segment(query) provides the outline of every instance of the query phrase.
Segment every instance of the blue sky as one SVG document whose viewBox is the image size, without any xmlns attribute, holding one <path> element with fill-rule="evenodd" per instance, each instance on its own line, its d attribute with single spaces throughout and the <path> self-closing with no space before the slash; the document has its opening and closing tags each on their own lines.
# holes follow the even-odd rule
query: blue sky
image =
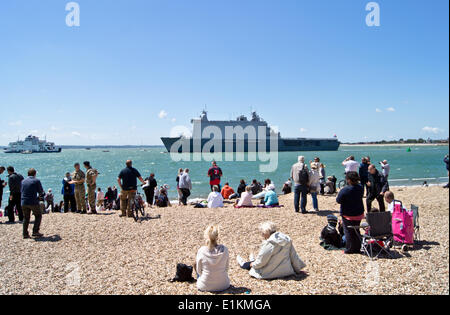
<svg viewBox="0 0 450 315">
<path fill-rule="evenodd" d="M 365 6 L 370 1 L 348 0 L 337 1 L 325 0 L 221 0 L 77 0 L 80 7 L 80 27 L 67 27 L 66 22 L 65 0 L 6 0 L 0 2 L 0 146 L 31 133 L 48 138 L 60 144 L 161 144 L 159 137 L 170 135 L 172 128 L 179 125 L 190 127 L 190 119 L 207 106 L 210 118 L 227 119 L 250 113 L 251 107 L 286 137 L 331 137 L 336 133 L 342 142 L 422 137 L 447 138 L 449 133 L 449 5 L 447 0 L 420 1 L 412 0 L 379 1 L 381 27 L 367 27 Z"/>
</svg>

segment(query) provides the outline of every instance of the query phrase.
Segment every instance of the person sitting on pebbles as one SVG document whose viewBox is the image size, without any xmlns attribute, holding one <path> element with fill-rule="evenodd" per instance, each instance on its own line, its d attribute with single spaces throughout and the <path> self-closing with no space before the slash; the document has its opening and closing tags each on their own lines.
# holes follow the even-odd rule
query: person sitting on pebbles
<svg viewBox="0 0 450 315">
<path fill-rule="evenodd" d="M 230 280 L 228 276 L 229 262 L 229 252 L 226 246 L 218 244 L 219 232 L 219 227 L 210 224 L 204 232 L 204 235 L 206 246 L 201 247 L 198 252 L 196 258 L 196 262 L 194 265 L 195 272 L 197 273 L 197 289 L 204 292 L 218 292 L 226 290 L 230 287 Z"/>
<path fill-rule="evenodd" d="M 267 280 L 287 277 L 300 273 L 302 269 L 306 267 L 306 265 L 299 257 L 289 236 L 277 231 L 276 225 L 272 222 L 265 222 L 260 225 L 260 231 L 264 239 L 259 253 L 254 261 L 246 262 L 241 256 L 237 256 L 237 261 L 241 268 L 244 269 L 249 270 L 249 274 L 256 279 L 265 279 Z"/>
</svg>

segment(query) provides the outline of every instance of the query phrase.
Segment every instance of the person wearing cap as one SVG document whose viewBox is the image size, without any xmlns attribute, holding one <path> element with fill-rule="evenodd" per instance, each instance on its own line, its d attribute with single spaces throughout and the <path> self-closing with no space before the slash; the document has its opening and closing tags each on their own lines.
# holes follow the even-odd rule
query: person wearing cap
<svg viewBox="0 0 450 315">
<path fill-rule="evenodd" d="M 47 194 L 46 194 L 44 199 L 46 203 L 46 209 L 51 208 L 50 211 L 53 212 L 55 211 L 54 202 L 54 196 L 52 192 L 52 189 L 48 189 L 48 190 Z"/>
<path fill-rule="evenodd" d="M 275 191 L 275 186 L 274 184 L 270 184 L 264 198 L 264 205 L 267 206 L 279 206 L 279 202 L 277 194 Z"/>
<path fill-rule="evenodd" d="M 332 246 L 339 249 L 343 246 L 343 237 L 337 229 L 338 223 L 338 218 L 334 215 L 328 215 L 327 218 L 327 226 L 325 226 L 321 233 L 321 237 L 320 238 L 324 245 Z"/>
<path fill-rule="evenodd" d="M 309 182 L 308 184 L 310 193 L 312 198 L 314 211 L 318 212 L 319 210 L 318 200 L 317 196 L 320 191 L 320 176 L 319 167 L 318 163 L 314 162 L 312 162 L 310 166 L 311 168 L 309 175 Z"/>
</svg>

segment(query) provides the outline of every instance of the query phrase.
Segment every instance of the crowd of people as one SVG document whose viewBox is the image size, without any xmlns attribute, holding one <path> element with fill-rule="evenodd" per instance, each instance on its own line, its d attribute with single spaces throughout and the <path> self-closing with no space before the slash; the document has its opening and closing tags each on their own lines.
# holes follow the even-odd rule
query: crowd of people
<svg viewBox="0 0 450 315">
<path fill-rule="evenodd" d="M 23 239 L 43 237 L 39 230 L 45 209 L 55 212 L 72 212 L 82 214 L 96 214 L 98 209 L 120 210 L 120 217 L 133 217 L 133 207 L 138 189 L 138 180 L 144 191 L 148 207 L 171 207 L 168 195 L 168 185 L 158 186 L 154 172 L 144 179 L 133 164 L 129 159 L 118 175 L 117 182 L 119 189 L 114 186 L 107 188 L 106 193 L 97 187 L 97 179 L 100 173 L 92 167 L 89 161 L 83 162 L 84 172 L 79 163 L 75 163 L 73 173 L 67 172 L 62 181 L 63 202 L 56 204 L 52 189 L 44 191 L 35 169 L 29 169 L 26 179 L 11 166 L 7 168 L 0 166 L 0 175 L 6 171 L 8 175 L 8 183 L 0 179 L 0 198 L 3 194 L 3 190 L 8 184 L 10 192 L 7 208 L 8 223 L 14 223 L 16 214 L 23 225 Z M 327 217 L 327 226 L 322 230 L 321 239 L 337 248 L 344 248 L 344 254 L 361 253 L 361 240 L 355 227 L 360 226 L 366 212 L 386 211 L 385 201 L 388 205 L 387 211 L 394 212 L 395 195 L 389 189 L 390 164 L 385 160 L 380 163 L 380 170 L 371 162 L 370 157 L 364 157 L 357 163 L 354 156 L 350 156 L 342 162 L 345 172 L 345 185 L 337 194 L 336 203 L 340 205 L 340 219 L 332 214 Z M 265 222 L 259 228 L 264 241 L 257 256 L 251 255 L 247 260 L 237 255 L 236 260 L 240 267 L 249 271 L 250 276 L 259 279 L 273 279 L 299 274 L 305 265 L 296 252 L 291 238 L 278 230 L 273 222 Z M 234 202 L 234 208 L 254 207 L 255 199 L 260 206 L 269 207 L 279 207 L 280 205 L 274 182 L 267 178 L 262 186 L 255 178 L 249 185 L 243 178 L 235 191 L 227 181 L 222 188 L 221 181 L 224 171 L 213 161 L 208 173 L 211 192 L 205 202 L 207 208 L 222 208 L 225 201 Z M 307 164 L 304 156 L 298 156 L 298 162 L 292 165 L 289 179 L 284 185 L 282 191 L 286 194 L 294 193 L 294 209 L 296 213 L 307 213 L 307 197 L 310 193 L 315 213 L 319 211 L 318 194 L 333 194 L 337 192 L 335 176 L 326 178 L 325 167 L 318 156 Z M 226 290 L 230 285 L 228 274 L 229 266 L 229 253 L 227 247 L 218 243 L 219 233 L 218 227 L 211 224 L 204 233 L 206 245 L 199 249 L 194 266 L 198 290 L 213 292 Z M 193 188 L 189 169 L 180 169 L 176 179 L 179 205 L 187 205 Z M 32 213 L 35 218 L 31 237 L 28 230 Z M 449 159 L 448 154 L 444 160 L 448 169 Z M 373 201 L 377 201 L 378 208 L 372 208 Z"/>
</svg>

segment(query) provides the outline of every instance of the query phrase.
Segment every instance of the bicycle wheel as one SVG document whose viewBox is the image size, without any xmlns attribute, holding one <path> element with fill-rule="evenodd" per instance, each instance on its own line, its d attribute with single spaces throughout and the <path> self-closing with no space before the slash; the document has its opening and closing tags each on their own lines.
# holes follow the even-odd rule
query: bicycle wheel
<svg viewBox="0 0 450 315">
<path fill-rule="evenodd" d="M 143 206 L 138 207 L 141 209 L 139 209 L 141 212 L 141 214 L 144 218 L 145 216 L 145 207 Z"/>
</svg>

